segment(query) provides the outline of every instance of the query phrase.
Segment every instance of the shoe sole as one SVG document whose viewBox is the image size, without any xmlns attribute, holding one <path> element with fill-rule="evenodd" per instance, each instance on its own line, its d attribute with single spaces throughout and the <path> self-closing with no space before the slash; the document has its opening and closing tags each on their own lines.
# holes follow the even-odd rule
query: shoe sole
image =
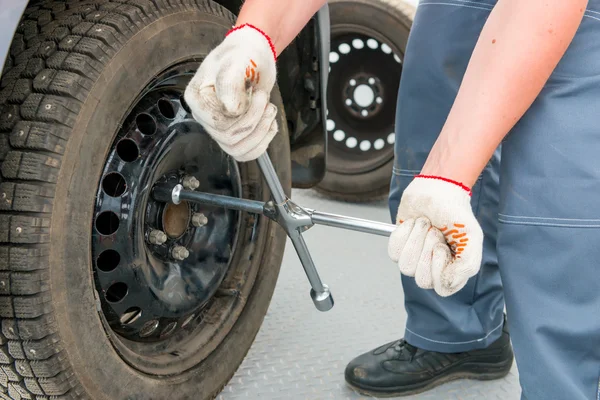
<svg viewBox="0 0 600 400">
<path fill-rule="evenodd" d="M 509 374 L 513 362 L 512 358 L 507 365 L 502 365 L 495 369 L 500 369 L 500 371 L 478 372 L 460 372 L 450 373 L 447 375 L 417 384 L 410 387 L 405 386 L 401 388 L 393 389 L 383 392 L 374 388 L 366 388 L 356 386 L 346 381 L 346 384 L 354 391 L 362 395 L 378 398 L 403 397 L 422 393 L 433 389 L 439 386 L 456 380 L 465 379 L 469 379 L 483 381 L 494 380 L 503 378 Z M 474 367 L 484 370 L 488 370 L 493 369 L 488 366 L 479 366 Z M 465 365 L 460 366 L 464 367 Z"/>
</svg>

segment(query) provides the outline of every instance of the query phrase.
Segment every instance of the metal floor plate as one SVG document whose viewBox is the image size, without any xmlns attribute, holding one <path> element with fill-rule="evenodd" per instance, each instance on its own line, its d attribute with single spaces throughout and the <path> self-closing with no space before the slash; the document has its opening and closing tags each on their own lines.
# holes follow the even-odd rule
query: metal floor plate
<svg viewBox="0 0 600 400">
<path fill-rule="evenodd" d="M 321 313 L 315 309 L 309 295 L 309 285 L 292 246 L 288 243 L 279 279 L 269 311 L 253 346 L 237 372 L 218 398 L 222 400 L 247 399 L 267 400 L 282 399 L 364 399 L 345 385 L 343 373 L 346 365 L 352 358 L 385 343 L 403 337 L 406 315 L 403 304 L 403 293 L 398 271 L 387 255 L 387 238 L 319 226 L 315 226 L 304 235 L 323 281 L 330 286 L 335 302 L 334 308 L 330 312 Z M 448 383 L 426 393 L 401 398 L 407 400 L 427 399 L 446 400 L 483 399 L 518 400 L 520 396 L 517 370 L 515 366 L 505 379 L 488 382 L 465 380 Z M 311 191 L 298 190 L 293 193 L 294 200 L 302 206 L 328 212 L 388 222 L 389 216 L 386 203 L 359 205 L 331 201 Z"/>
</svg>

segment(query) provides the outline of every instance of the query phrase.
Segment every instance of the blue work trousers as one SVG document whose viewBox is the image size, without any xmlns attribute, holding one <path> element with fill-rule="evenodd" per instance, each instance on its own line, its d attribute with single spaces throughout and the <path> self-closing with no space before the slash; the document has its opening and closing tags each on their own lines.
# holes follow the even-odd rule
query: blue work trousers
<svg viewBox="0 0 600 400">
<path fill-rule="evenodd" d="M 523 400 L 600 400 L 600 0 L 591 0 L 574 40 L 537 99 L 497 150 L 473 189 L 472 206 L 485 234 L 481 271 L 458 294 L 442 299 L 434 291 L 420 289 L 410 277 L 402 277 L 408 319 L 405 336 L 408 342 L 423 349 L 442 352 L 459 352 L 486 347 L 501 335 L 505 305 L 520 378 Z M 419 5 L 406 50 L 397 106 L 395 161 L 389 201 L 393 221 L 403 191 L 422 167 L 448 115 L 480 32 L 495 5 L 495 0 L 422 0 Z"/>
</svg>

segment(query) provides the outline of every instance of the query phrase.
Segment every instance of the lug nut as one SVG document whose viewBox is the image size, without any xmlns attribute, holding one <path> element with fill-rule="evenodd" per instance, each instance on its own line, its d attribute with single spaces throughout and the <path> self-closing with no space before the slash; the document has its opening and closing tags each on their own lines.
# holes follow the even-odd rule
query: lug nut
<svg viewBox="0 0 600 400">
<path fill-rule="evenodd" d="M 182 183 L 183 187 L 187 190 L 196 190 L 200 186 L 200 182 L 193 176 L 185 176 L 183 179 Z"/>
<path fill-rule="evenodd" d="M 175 259 L 181 261 L 185 260 L 189 256 L 189 252 L 185 247 L 181 246 L 176 246 L 172 249 L 171 253 L 171 256 Z"/>
<path fill-rule="evenodd" d="M 153 230 L 148 234 L 148 239 L 150 243 L 156 245 L 160 245 L 164 244 L 167 240 L 167 236 L 163 231 L 157 230 Z"/>
<path fill-rule="evenodd" d="M 208 222 L 208 219 L 204 214 L 200 213 L 194 213 L 191 220 L 193 226 L 196 227 L 201 227 L 205 226 Z"/>
</svg>

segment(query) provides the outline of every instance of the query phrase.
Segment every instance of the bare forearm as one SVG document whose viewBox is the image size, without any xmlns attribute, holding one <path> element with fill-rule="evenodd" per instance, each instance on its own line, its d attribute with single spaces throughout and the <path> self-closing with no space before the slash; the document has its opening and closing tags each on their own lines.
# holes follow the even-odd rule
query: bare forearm
<svg viewBox="0 0 600 400">
<path fill-rule="evenodd" d="M 499 144 L 535 100 L 571 42 L 581 21 L 588 0 L 549 1 L 545 0 L 499 0 L 487 21 L 473 53 L 453 107 L 422 171 L 423 174 L 444 176 L 472 186 Z"/>
<path fill-rule="evenodd" d="M 269 35 L 273 42 L 278 55 L 286 48 L 312 17 L 328 0 L 246 0 L 240 12 L 236 25 L 237 26 L 247 23 L 255 25 Z"/>
</svg>

